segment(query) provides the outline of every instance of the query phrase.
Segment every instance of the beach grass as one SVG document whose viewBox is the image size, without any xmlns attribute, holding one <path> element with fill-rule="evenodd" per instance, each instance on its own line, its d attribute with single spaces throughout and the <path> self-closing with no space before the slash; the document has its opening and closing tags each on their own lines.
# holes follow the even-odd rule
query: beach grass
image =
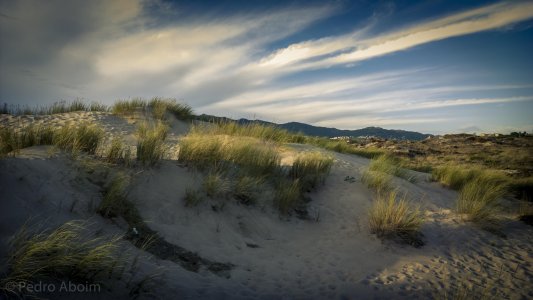
<svg viewBox="0 0 533 300">
<path fill-rule="evenodd" d="M 308 190 L 316 188 L 319 184 L 323 184 L 333 165 L 333 160 L 331 157 L 320 152 L 306 152 L 297 156 L 289 172 L 289 176 L 295 179 L 299 179 L 301 185 L 304 190 Z"/>
<path fill-rule="evenodd" d="M 370 231 L 381 237 L 384 237 L 414 232 L 418 231 L 423 221 L 422 215 L 419 209 L 413 206 L 407 201 L 405 196 L 399 198 L 397 191 L 390 191 L 377 193 L 377 197 L 374 201 L 369 211 L 369 223 Z"/>
<path fill-rule="evenodd" d="M 94 282 L 99 276 L 112 273 L 114 268 L 124 261 L 125 255 L 119 253 L 119 245 L 120 237 L 95 237 L 89 231 L 90 225 L 87 221 L 75 220 L 66 223 L 53 230 L 38 231 L 24 226 L 15 234 L 10 244 L 11 248 L 7 263 L 9 271 L 7 277 L 1 280 L 3 286 L 8 282 L 32 282 L 36 280 L 53 280 L 69 278 L 82 282 Z M 18 292 L 24 293 L 24 291 L 12 291 L 16 296 L 21 296 Z"/>
</svg>

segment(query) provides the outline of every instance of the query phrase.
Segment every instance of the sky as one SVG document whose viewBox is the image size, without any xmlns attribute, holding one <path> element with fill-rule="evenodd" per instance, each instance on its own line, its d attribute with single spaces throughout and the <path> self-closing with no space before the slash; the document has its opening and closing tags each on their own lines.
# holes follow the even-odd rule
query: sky
<svg viewBox="0 0 533 300">
<path fill-rule="evenodd" d="M 281 123 L 295 121 L 320 126 L 355 129 L 371 126 L 419 131 L 424 133 L 533 131 L 533 1 L 348 1 L 249 1 L 77 0 L 0 0 L 0 103 L 27 105 L 43 105 L 63 100 L 83 99 L 111 104 L 117 99 L 170 97 L 189 104 L 198 115 L 203 113 L 234 118 L 254 118 Z"/>
</svg>

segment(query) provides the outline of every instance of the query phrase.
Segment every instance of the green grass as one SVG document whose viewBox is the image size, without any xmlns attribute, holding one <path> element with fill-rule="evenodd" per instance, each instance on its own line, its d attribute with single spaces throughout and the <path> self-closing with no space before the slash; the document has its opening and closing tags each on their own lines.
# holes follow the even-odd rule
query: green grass
<svg viewBox="0 0 533 300">
<path fill-rule="evenodd" d="M 16 130 L 11 127 L 0 127 L 0 157 L 9 154 L 7 153 L 17 154 L 19 150 L 28 147 L 38 145 L 54 145 L 61 149 L 71 153 L 76 153 L 83 151 L 91 154 L 95 154 L 103 139 L 104 131 L 99 126 L 83 123 L 78 126 L 71 125 L 56 129 L 50 126 L 42 126 L 32 125 Z"/>
<path fill-rule="evenodd" d="M 303 203 L 303 199 L 302 188 L 300 183 L 298 179 L 294 180 L 281 180 L 275 190 L 274 199 L 274 205 L 282 215 L 287 215 L 296 208 L 297 208 Z"/>
<path fill-rule="evenodd" d="M 369 171 L 382 172 L 394 176 L 402 178 L 407 180 L 411 182 L 415 182 L 415 177 L 410 176 L 406 170 L 402 168 L 400 160 L 393 157 L 389 155 L 381 155 L 373 159 L 372 159 L 369 165 Z"/>
<path fill-rule="evenodd" d="M 220 172 L 211 172 L 205 177 L 202 185 L 204 189 L 207 196 L 211 198 L 226 198 L 229 193 L 230 193 L 231 189 L 231 182 Z"/>
<path fill-rule="evenodd" d="M 499 199 L 505 195 L 507 191 L 507 183 L 499 181 L 492 177 L 482 175 L 475 178 L 464 185 L 460 191 L 457 201 L 457 212 L 463 214 L 467 215 L 468 220 L 482 224 L 489 224 L 494 223 L 499 209 L 498 210 Z"/>
<path fill-rule="evenodd" d="M 364 171 L 361 181 L 369 188 L 373 189 L 378 192 L 389 191 L 393 189 L 392 176 L 386 173 L 378 171 L 372 171 L 368 169 Z"/>
<path fill-rule="evenodd" d="M 416 208 L 409 204 L 405 197 L 399 198 L 396 191 L 392 191 L 388 192 L 382 192 L 377 194 L 377 199 L 375 199 L 372 206 L 369 211 L 369 223 L 370 231 L 381 237 L 385 237 L 405 233 L 409 233 L 418 231 L 423 221 L 423 218 L 418 208 Z"/>
<path fill-rule="evenodd" d="M 15 131 L 14 127 L 0 127 L 0 156 L 4 156 L 10 153 L 14 155 L 17 154 L 20 149 L 37 145 L 49 145 L 53 143 L 54 130 L 51 126 L 34 125 L 30 125 Z"/>
<path fill-rule="evenodd" d="M 90 154 L 95 154 L 104 136 L 104 130 L 98 126 L 85 123 L 83 123 L 78 126 L 65 126 L 56 131 L 53 138 L 53 144 L 61 149 L 72 153 L 76 153 L 80 151 L 86 152 Z"/>
<path fill-rule="evenodd" d="M 233 188 L 233 195 L 240 203 L 248 205 L 252 204 L 256 201 L 257 195 L 258 197 L 260 187 L 264 184 L 264 177 L 257 177 L 249 176 L 243 175 L 245 176 L 241 176 L 237 179 Z"/>
<path fill-rule="evenodd" d="M 105 112 L 110 110 L 106 105 L 101 103 L 95 102 L 88 103 L 84 101 L 78 99 L 70 102 L 64 101 L 56 102 L 50 105 L 30 107 L 31 106 L 10 105 L 4 104 L 2 109 L 0 109 L 0 113 L 15 115 L 49 115 L 63 113 L 82 111 L 98 111 Z"/>
<path fill-rule="evenodd" d="M 204 135 L 196 133 L 191 133 L 180 140 L 180 145 L 179 160 L 186 162 L 193 166 L 203 170 L 210 169 L 229 169 L 233 166 L 238 166 L 240 169 L 248 174 L 259 175 L 274 174 L 279 168 L 280 159 L 274 145 L 266 143 L 256 139 L 243 137 L 236 137 L 209 135 Z"/>
<path fill-rule="evenodd" d="M 185 205 L 187 207 L 192 207 L 196 206 L 202 202 L 203 202 L 204 198 L 201 192 L 192 188 L 187 188 L 186 191 L 184 199 Z"/>
<path fill-rule="evenodd" d="M 146 108 L 148 104 L 146 100 L 139 98 L 132 98 L 134 99 L 126 100 L 118 100 L 115 102 L 111 108 L 111 112 L 114 114 L 119 115 L 129 115 L 134 113 L 138 111 L 144 111 Z"/>
<path fill-rule="evenodd" d="M 157 164 L 164 156 L 166 151 L 164 143 L 168 132 L 168 127 L 162 123 L 158 123 L 154 125 L 150 125 L 146 123 L 142 123 L 138 128 L 137 156 L 137 160 L 141 162 L 144 166 L 153 166 Z"/>
<path fill-rule="evenodd" d="M 320 184 L 324 183 L 325 179 L 329 173 L 333 164 L 333 160 L 331 157 L 319 152 L 307 152 L 299 155 L 295 160 L 289 172 L 289 176 L 295 179 L 299 179 L 303 189 L 307 190 L 315 188 Z"/>
<path fill-rule="evenodd" d="M 51 231 L 34 232 L 25 226 L 16 234 L 11 242 L 11 248 L 8 258 L 8 276 L 2 280 L 2 287 L 8 282 L 29 282 L 46 279 L 73 279 L 83 282 L 93 282 L 97 276 L 112 273 L 117 263 L 123 261 L 122 255 L 119 251 L 119 238 L 95 238 L 93 234 L 89 232 L 89 224 L 85 221 L 70 221 Z"/>
<path fill-rule="evenodd" d="M 188 104 L 178 103 L 176 99 L 155 97 L 150 100 L 139 98 L 134 98 L 130 100 L 117 100 L 111 109 L 113 114 L 125 116 L 127 115 L 131 115 L 137 112 L 145 112 L 150 111 L 154 118 L 160 120 L 165 120 L 167 112 L 170 113 L 180 120 L 190 120 L 194 116 L 192 108 Z"/>
<path fill-rule="evenodd" d="M 264 125 L 257 123 L 240 124 L 233 121 L 226 121 L 212 124 L 209 126 L 195 126 L 191 128 L 191 133 L 202 135 L 223 135 L 247 137 L 252 137 L 264 140 L 282 143 L 291 141 L 293 135 L 286 130 L 270 125 Z"/>
</svg>

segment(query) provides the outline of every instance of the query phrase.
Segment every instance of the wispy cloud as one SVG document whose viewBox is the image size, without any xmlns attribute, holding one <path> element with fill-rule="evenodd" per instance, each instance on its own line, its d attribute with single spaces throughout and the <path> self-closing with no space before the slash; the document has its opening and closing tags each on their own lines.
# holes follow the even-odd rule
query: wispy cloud
<svg viewBox="0 0 533 300">
<path fill-rule="evenodd" d="M 378 31 L 380 19 L 369 17 L 366 23 L 348 31 L 298 40 L 299 33 L 321 20 L 333 17 L 342 10 L 332 5 L 297 7 L 258 12 L 227 13 L 215 16 L 208 14 L 189 17 L 178 9 L 163 22 L 157 17 L 177 8 L 172 5 L 162 5 L 157 0 L 83 1 L 79 0 L 42 2 L 34 0 L 0 2 L 0 96 L 3 101 L 50 101 L 80 97 L 107 101 L 130 96 L 173 96 L 189 102 L 197 111 L 224 115 L 261 114 L 266 118 L 284 121 L 303 121 L 319 124 L 341 125 L 345 128 L 370 125 L 389 126 L 442 122 L 449 120 L 448 116 L 426 116 L 425 111 L 446 108 L 503 103 L 530 103 L 532 86 L 506 81 L 487 84 L 462 83 L 457 71 L 433 70 L 431 65 L 422 64 L 409 68 L 405 66 L 385 72 L 343 72 L 345 67 L 443 39 L 505 27 L 533 17 L 533 2 L 504 2 L 404 25 L 395 30 Z M 341 70 L 324 76 L 307 76 L 328 69 Z M 405 117 L 411 111 L 419 111 L 421 115 Z"/>
<path fill-rule="evenodd" d="M 296 43 L 278 51 L 263 61 L 260 65 L 280 67 L 292 64 L 292 68 L 299 70 L 310 68 L 321 68 L 339 64 L 352 63 L 408 49 L 423 44 L 444 39 L 503 27 L 511 24 L 533 18 L 533 2 L 511 2 L 509 3 L 501 3 L 460 13 L 428 22 L 418 24 L 409 28 L 390 33 L 366 37 L 361 37 L 357 34 L 326 39 L 310 42 Z M 325 57 L 309 62 L 308 59 L 320 55 Z M 340 50 L 344 53 L 337 54 Z"/>
</svg>

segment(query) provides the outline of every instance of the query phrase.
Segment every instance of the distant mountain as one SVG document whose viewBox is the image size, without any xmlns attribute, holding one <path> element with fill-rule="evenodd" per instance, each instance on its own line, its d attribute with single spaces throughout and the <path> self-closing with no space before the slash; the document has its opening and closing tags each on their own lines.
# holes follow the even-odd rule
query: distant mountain
<svg viewBox="0 0 533 300">
<path fill-rule="evenodd" d="M 312 136 L 333 137 L 347 136 L 351 137 L 372 136 L 389 139 L 412 140 L 422 140 L 430 136 L 430 134 L 424 134 L 417 132 L 401 130 L 395 130 L 385 129 L 378 127 L 370 127 L 354 130 L 344 130 L 333 128 L 315 126 L 303 123 L 295 122 L 280 124 L 259 120 L 250 120 L 242 118 L 236 121 L 237 122 L 241 124 L 258 123 L 266 125 L 277 126 L 286 130 L 297 133 L 300 132 L 304 134 Z M 235 120 L 229 118 L 212 116 L 203 114 L 204 115 L 197 116 L 197 119 L 205 121 L 214 121 L 218 122 L 225 121 L 235 121 Z"/>
</svg>

